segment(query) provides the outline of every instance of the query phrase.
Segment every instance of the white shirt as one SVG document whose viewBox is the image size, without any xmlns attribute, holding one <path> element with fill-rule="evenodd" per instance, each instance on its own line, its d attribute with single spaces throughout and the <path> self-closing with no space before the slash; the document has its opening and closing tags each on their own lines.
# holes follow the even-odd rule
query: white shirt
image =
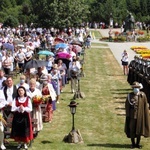
<svg viewBox="0 0 150 150">
<path fill-rule="evenodd" d="M 12 103 L 13 99 L 12 94 L 13 96 L 13 85 L 11 88 L 7 87 L 7 92 L 6 90 L 7 96 L 7 101 L 8 103 Z"/>
<path fill-rule="evenodd" d="M 76 61 L 76 66 L 80 69 L 81 69 L 81 65 L 79 61 Z M 69 68 L 73 67 L 72 66 L 72 62 L 69 63 Z"/>
<path fill-rule="evenodd" d="M 28 106 L 23 108 L 23 110 L 22 112 L 19 108 L 21 107 L 17 107 L 16 104 L 16 100 L 13 100 L 12 105 L 11 111 L 13 112 L 17 111 L 22 113 L 26 112 L 25 111 L 29 113 L 30 112 L 32 111 L 32 105 L 31 100 L 32 99 L 28 98 Z M 18 98 L 19 103 L 24 103 L 26 101 L 27 97 L 22 97 L 24 98 Z"/>
<path fill-rule="evenodd" d="M 129 61 L 128 57 L 129 59 L 128 54 L 123 53 L 122 56 L 122 61 L 124 62 L 128 62 Z"/>
<path fill-rule="evenodd" d="M 5 79 L 6 81 L 6 77 L 2 77 L 0 80 L 0 89 L 4 88 L 3 87 L 2 84 Z"/>
<path fill-rule="evenodd" d="M 42 96 L 42 94 L 40 90 L 36 88 L 35 89 L 32 93 L 32 91 L 29 90 L 31 89 L 27 90 L 27 95 L 31 98 L 33 98 L 35 96 Z"/>
<path fill-rule="evenodd" d="M 5 97 L 3 91 L 4 90 L 0 90 L 0 108 L 1 110 L 4 106 L 5 107 L 6 104 L 7 106 L 7 100 L 6 102 Z"/>
<path fill-rule="evenodd" d="M 29 85 L 26 83 L 24 83 L 21 85 L 19 82 L 16 86 L 17 88 L 21 86 L 22 86 L 27 90 L 29 89 Z"/>
</svg>

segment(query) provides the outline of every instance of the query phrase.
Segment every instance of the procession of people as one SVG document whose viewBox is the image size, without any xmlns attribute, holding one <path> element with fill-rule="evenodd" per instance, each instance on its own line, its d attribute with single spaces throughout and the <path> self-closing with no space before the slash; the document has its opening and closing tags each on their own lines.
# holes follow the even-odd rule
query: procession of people
<svg viewBox="0 0 150 150">
<path fill-rule="evenodd" d="M 55 30 L 57 31 L 55 33 L 50 30 L 44 29 L 27 29 L 13 30 L 9 29 L 0 30 L 1 34 L 0 39 L 1 50 L 0 57 L 0 112 L 5 120 L 12 118 L 12 125 L 11 136 L 18 144 L 17 149 L 23 148 L 28 149 L 28 142 L 34 139 L 34 132 L 39 133 L 43 128 L 43 123 L 51 123 L 53 120 L 53 115 L 57 105 L 61 105 L 61 94 L 65 88 L 66 84 L 70 83 L 70 93 L 75 93 L 78 88 L 78 76 L 82 69 L 81 56 L 84 51 L 84 46 L 90 49 L 91 43 L 91 37 L 87 31 L 83 28 L 77 33 L 69 28 L 69 32 Z M 148 114 L 150 99 L 150 95 L 148 90 L 150 86 L 149 79 L 150 76 L 149 61 L 135 56 L 135 59 L 129 63 L 129 56 L 126 50 L 124 50 L 121 56 L 121 60 L 123 68 L 123 74 L 127 76 L 127 80 L 133 90 L 132 92 L 128 94 L 125 103 L 125 110 L 126 114 L 125 121 L 125 132 L 127 137 L 131 139 L 131 148 L 143 148 L 140 144 L 141 136 L 148 137 L 150 136 L 150 122 Z M 17 72 L 17 76 L 19 80 L 16 84 L 12 75 L 11 72 Z M 37 119 L 37 127 L 32 127 L 31 119 Z M 5 142 L 0 145 L 0 149 L 6 149 Z"/>
<path fill-rule="evenodd" d="M 28 143 L 35 137 L 34 133 L 36 130 L 36 137 L 43 128 L 43 122 L 51 123 L 53 119 L 53 113 L 56 109 L 57 104 L 61 103 L 61 99 L 60 96 L 64 89 L 66 84 L 67 84 L 71 81 L 70 89 L 70 93 L 74 92 L 78 89 L 75 80 L 77 76 L 71 74 L 73 70 L 76 74 L 76 75 L 80 73 L 82 66 L 80 63 L 80 57 L 84 51 L 84 41 L 87 42 L 86 38 L 89 39 L 89 36 L 86 37 L 87 32 L 84 27 L 79 30 L 78 34 L 71 30 L 69 33 L 62 31 L 52 32 L 52 30 L 41 29 L 21 29 L 1 28 L 0 33 L 0 44 L 1 48 L 0 55 L 0 91 L 3 93 L 0 98 L 0 111 L 6 123 L 9 118 L 12 118 L 12 128 L 10 137 L 14 139 L 18 144 L 17 149 L 23 148 L 28 149 Z M 32 128 L 32 119 L 37 119 L 37 127 Z M 16 73 L 17 78 L 19 79 L 18 83 L 14 83 L 14 77 L 12 72 Z M 6 149 L 4 142 L 0 146 L 1 149 Z M 81 38 L 85 37 L 81 43 Z M 88 47 L 91 45 L 88 43 Z"/>
</svg>

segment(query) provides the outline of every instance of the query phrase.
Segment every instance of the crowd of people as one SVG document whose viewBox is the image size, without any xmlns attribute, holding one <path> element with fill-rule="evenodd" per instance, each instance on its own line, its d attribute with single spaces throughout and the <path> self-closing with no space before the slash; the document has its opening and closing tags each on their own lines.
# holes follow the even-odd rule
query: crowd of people
<svg viewBox="0 0 150 150">
<path fill-rule="evenodd" d="M 78 28 L 74 31 L 70 28 L 60 32 L 61 31 L 51 28 L 52 29 L 32 28 L 34 29 L 27 28 L 21 29 L 23 28 L 0 28 L 0 44 L 1 48 L 0 55 L 0 90 L 2 94 L 0 96 L 0 111 L 6 121 L 10 118 L 12 118 L 12 125 L 11 136 L 18 144 L 17 149 L 23 148 L 28 149 L 27 143 L 34 138 L 33 134 L 33 130 L 37 132 L 37 133 L 43 129 L 43 122 L 52 122 L 53 118 L 53 113 L 56 109 L 56 105 L 60 103 L 60 96 L 66 84 L 70 83 L 71 93 L 75 93 L 77 90 L 77 83 L 78 77 L 81 73 L 83 64 L 81 64 L 81 55 L 84 51 L 83 45 L 89 48 L 91 44 L 91 37 L 85 28 Z M 45 62 L 43 66 L 38 66 L 34 68 L 27 68 L 26 65 L 31 61 L 36 60 L 42 58 L 44 62 Z M 19 69 L 19 82 L 15 84 L 13 78 L 10 73 Z M 41 50 L 46 50 L 54 53 L 54 55 L 49 55 L 39 56 L 38 53 Z M 57 52 L 61 52 L 69 54 L 69 58 L 61 58 L 57 56 Z M 32 128 L 31 118 L 37 119 L 37 128 Z M 55 46 L 60 43 L 63 43 L 67 45 L 65 48 L 60 47 L 56 49 Z M 34 99 L 38 100 L 38 97 L 42 99 L 40 104 L 34 103 Z M 2 142 L 0 146 L 1 149 L 6 149 L 3 142 Z M 44 109 L 41 108 L 41 103 L 45 105 Z M 80 51 L 76 49 L 80 47 Z"/>
</svg>

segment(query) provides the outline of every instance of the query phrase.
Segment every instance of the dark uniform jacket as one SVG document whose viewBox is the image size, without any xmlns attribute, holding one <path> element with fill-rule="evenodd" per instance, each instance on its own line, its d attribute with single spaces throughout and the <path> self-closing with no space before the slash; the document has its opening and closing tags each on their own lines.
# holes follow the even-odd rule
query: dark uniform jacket
<svg viewBox="0 0 150 150">
<path fill-rule="evenodd" d="M 145 93 L 141 92 L 140 93 L 138 99 L 137 117 L 136 129 L 135 134 L 138 135 L 146 137 L 150 137 L 150 120 L 149 109 L 146 96 Z M 132 119 L 130 117 L 130 108 L 131 110 L 130 100 L 134 95 L 133 91 L 132 93 L 130 93 L 126 100 L 125 107 L 126 113 L 125 128 L 125 132 L 128 138 L 130 138 L 130 131 L 129 124 L 130 126 L 130 121 L 132 121 Z"/>
</svg>

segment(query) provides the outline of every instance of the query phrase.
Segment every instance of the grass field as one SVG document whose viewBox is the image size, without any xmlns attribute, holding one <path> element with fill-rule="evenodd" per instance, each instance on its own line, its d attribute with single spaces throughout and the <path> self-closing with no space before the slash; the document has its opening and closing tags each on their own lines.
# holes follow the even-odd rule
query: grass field
<svg viewBox="0 0 150 150">
<path fill-rule="evenodd" d="M 93 43 L 90 45 L 95 46 L 108 46 L 108 44 L 104 43 Z"/>
<path fill-rule="evenodd" d="M 79 103 L 75 117 L 75 128 L 80 130 L 81 134 L 83 138 L 84 142 L 83 144 L 69 144 L 62 141 L 65 135 L 69 133 L 72 127 L 72 118 L 68 105 L 73 97 L 70 91 L 70 84 L 67 84 L 63 91 L 64 91 L 61 95 L 61 99 L 60 104 L 57 104 L 57 109 L 54 113 L 54 117 L 52 123 L 44 123 L 44 127 L 35 140 L 32 146 L 31 150 L 119 150 L 130 149 L 130 139 L 127 138 L 124 132 L 124 121 L 125 117 L 124 104 L 127 94 L 131 89 L 126 80 L 126 76 L 124 76 L 122 70 L 109 49 L 93 49 L 95 48 L 86 50 L 85 63 L 83 67 L 86 76 L 80 79 L 81 91 L 85 93 L 86 99 L 79 99 L 75 100 Z M 149 139 L 142 138 L 141 143 L 144 147 L 143 148 L 144 150 L 148 150 L 150 146 Z"/>
<path fill-rule="evenodd" d="M 95 30 L 91 30 L 91 34 L 93 38 L 98 39 L 102 38 L 101 37 L 101 35 L 99 31 Z"/>
</svg>

